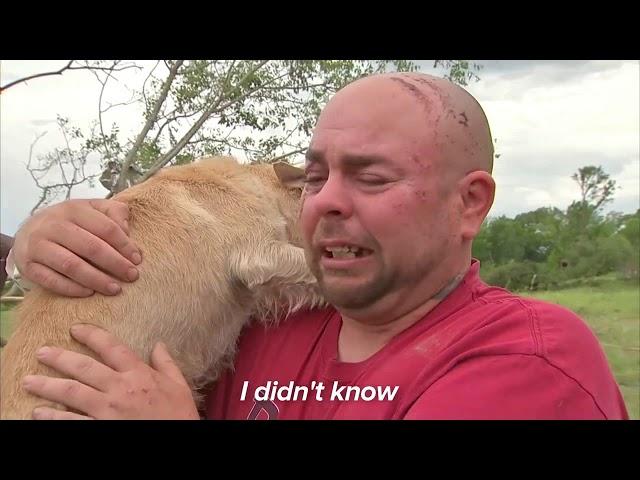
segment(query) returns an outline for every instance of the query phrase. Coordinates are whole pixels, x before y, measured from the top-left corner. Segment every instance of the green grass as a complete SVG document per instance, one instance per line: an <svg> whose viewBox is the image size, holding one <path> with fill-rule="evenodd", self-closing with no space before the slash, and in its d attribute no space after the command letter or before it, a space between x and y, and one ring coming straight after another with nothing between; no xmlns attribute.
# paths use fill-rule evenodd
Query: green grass
<svg viewBox="0 0 640 480"><path fill-rule="evenodd" d="M12 314L11 310L7 308L6 304L0 304L0 337L6 340L10 336L12 329L12 325L11 318Z"/></svg>
<svg viewBox="0 0 640 480"><path fill-rule="evenodd" d="M615 377L620 387L631 418L640 420L640 289L637 282L609 281L596 286L584 286L564 290L536 292L523 292L523 294L562 305L570 309L579 315L587 322L602 344Z"/></svg>
<svg viewBox="0 0 640 480"><path fill-rule="evenodd" d="M563 305L581 316L590 326L602 344L622 393L631 418L640 420L640 289L637 282L607 281L595 286L582 286L558 291L524 292L522 294ZM9 337L12 327L10 310L3 304L0 309L0 335L5 339Z"/></svg>

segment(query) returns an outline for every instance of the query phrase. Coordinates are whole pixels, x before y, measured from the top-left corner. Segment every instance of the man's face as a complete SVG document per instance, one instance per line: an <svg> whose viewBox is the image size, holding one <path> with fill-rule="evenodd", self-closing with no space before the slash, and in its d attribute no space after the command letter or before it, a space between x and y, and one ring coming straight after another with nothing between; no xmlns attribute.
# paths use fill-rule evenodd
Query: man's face
<svg viewBox="0 0 640 480"><path fill-rule="evenodd" d="M347 102L338 102L325 110L318 123L307 155L306 172L306 186L300 220L308 263L319 282L328 301L339 308L355 309L367 307L390 295L400 299L423 287L429 273L446 255L455 229L455 216L452 208L453 188L445 188L441 179L442 163L438 161L437 143L423 111L415 106L394 102L389 106L381 106L375 100L355 98Z"/></svg>

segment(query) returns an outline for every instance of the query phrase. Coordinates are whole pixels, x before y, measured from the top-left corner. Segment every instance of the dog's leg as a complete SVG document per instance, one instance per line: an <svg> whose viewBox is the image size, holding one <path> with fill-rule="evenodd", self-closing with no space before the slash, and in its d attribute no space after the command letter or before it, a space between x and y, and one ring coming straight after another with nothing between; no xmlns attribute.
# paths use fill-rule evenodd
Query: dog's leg
<svg viewBox="0 0 640 480"><path fill-rule="evenodd" d="M263 319L277 319L282 312L288 314L304 307L311 308L322 305L324 301L318 289L317 281L307 266L303 249L283 242L272 242L265 247L250 253L244 252L236 254L231 258L231 266L233 277L237 279L251 291L256 301L256 315Z"/></svg>

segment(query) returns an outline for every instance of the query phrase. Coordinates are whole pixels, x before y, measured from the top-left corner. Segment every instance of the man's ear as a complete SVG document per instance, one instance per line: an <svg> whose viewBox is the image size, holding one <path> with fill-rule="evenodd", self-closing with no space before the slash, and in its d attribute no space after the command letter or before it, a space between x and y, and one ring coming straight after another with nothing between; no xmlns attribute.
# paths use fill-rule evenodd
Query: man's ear
<svg viewBox="0 0 640 480"><path fill-rule="evenodd" d="M483 223L487 215L493 204L495 193L495 182L491 175L485 171L475 171L468 174L461 183L461 197L462 201L461 206L462 233L465 238L470 240L479 234Z"/></svg>
<svg viewBox="0 0 640 480"><path fill-rule="evenodd" d="M273 168L281 183L288 188L304 188L305 173L303 169L296 167L285 162L280 161L273 164Z"/></svg>

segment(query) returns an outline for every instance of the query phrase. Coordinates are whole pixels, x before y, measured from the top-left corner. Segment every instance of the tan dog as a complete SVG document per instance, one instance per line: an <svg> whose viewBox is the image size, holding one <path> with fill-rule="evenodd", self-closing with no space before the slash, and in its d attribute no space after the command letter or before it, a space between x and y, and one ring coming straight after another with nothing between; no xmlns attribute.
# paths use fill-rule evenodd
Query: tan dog
<svg viewBox="0 0 640 480"><path fill-rule="evenodd" d="M17 325L0 357L0 418L30 418L34 407L52 403L25 393L20 384L27 374L61 375L36 361L35 352L41 346L52 345L92 355L88 349L71 338L69 331L71 324L82 322L101 326L125 342L147 362L155 342L163 341L192 388L198 402L198 389L214 380L233 357L238 336L250 318L273 319L304 307L312 307L323 303L316 289L316 281L307 267L296 226L302 186L302 171L286 164L241 165L231 158L219 157L163 170L147 181L124 191L113 198L130 205L130 233L143 255L139 280L123 285L123 293L112 297L95 294L87 298L65 298L37 288L28 293L15 313Z"/></svg>

